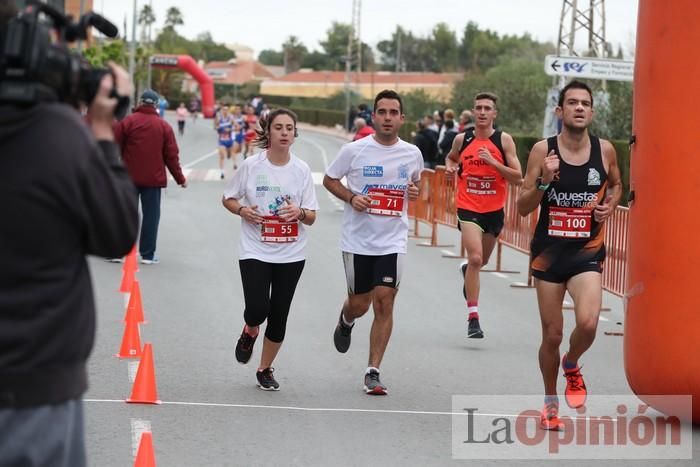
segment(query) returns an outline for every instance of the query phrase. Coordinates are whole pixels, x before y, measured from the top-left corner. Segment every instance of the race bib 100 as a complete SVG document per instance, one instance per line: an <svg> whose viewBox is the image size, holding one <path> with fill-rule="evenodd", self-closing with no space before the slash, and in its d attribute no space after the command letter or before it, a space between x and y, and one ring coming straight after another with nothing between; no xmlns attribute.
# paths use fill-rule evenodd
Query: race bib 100
<svg viewBox="0 0 700 467"><path fill-rule="evenodd" d="M574 238L590 238L592 218L590 209L557 207L550 207L549 212L549 217L548 234L555 237Z"/></svg>

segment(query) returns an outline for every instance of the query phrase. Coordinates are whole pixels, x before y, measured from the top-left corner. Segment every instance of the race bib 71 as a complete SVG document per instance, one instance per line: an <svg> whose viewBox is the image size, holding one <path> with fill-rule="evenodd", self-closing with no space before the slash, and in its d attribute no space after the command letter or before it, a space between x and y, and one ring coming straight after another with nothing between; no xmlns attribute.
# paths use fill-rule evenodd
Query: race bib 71
<svg viewBox="0 0 700 467"><path fill-rule="evenodd" d="M372 188L368 190L368 195L371 199L370 206L367 211L372 214L390 216L401 216L403 212L404 200L404 191L400 190L377 188Z"/></svg>

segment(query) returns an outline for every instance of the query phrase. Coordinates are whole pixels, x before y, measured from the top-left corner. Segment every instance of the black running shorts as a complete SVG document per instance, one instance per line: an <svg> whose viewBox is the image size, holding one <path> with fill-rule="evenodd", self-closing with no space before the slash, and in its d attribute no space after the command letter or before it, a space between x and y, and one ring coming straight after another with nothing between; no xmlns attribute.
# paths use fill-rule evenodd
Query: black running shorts
<svg viewBox="0 0 700 467"><path fill-rule="evenodd" d="M462 209L457 209L458 219L458 228L461 232L461 223L472 223L479 227L482 231L484 233L493 235L494 237L498 237L504 225L504 211L503 209L496 211L484 213L480 213Z"/></svg>
<svg viewBox="0 0 700 467"><path fill-rule="evenodd" d="M348 292L349 295L369 293L375 286L382 286L394 288L398 289L402 273L403 265L403 255L396 253L376 256L355 254L347 252L343 252L343 260L345 269Z"/></svg>
<svg viewBox="0 0 700 467"><path fill-rule="evenodd" d="M532 252L531 266L533 277L549 282L558 283L565 283L571 278L579 274L586 272L597 272L602 274L606 252L604 246L594 250L592 249L577 248L566 245L557 249L558 245L553 245L546 249L535 248Z"/></svg>

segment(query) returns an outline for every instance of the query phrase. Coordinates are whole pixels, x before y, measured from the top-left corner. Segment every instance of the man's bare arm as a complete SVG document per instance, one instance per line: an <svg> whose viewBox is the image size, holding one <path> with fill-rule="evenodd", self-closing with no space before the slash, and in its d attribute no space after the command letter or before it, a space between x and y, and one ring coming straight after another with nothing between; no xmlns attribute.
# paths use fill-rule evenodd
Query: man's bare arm
<svg viewBox="0 0 700 467"><path fill-rule="evenodd" d="M537 208L541 201L544 192L537 189L537 178L541 176L542 172L542 167L546 153L547 146L545 141L539 141L532 149L529 155L527 167L526 171L517 201L517 208L521 216L526 216Z"/></svg>
<svg viewBox="0 0 700 467"><path fill-rule="evenodd" d="M456 136L453 142L450 152L447 154L445 162L446 162L446 170L449 174L456 172L459 162L459 158L460 156L459 151L463 143L465 135L466 134L462 133Z"/></svg>
<svg viewBox="0 0 700 467"><path fill-rule="evenodd" d="M345 186L343 184L340 180L332 178L325 174L323 181L323 184L326 189L339 199L350 204L355 210L362 211L368 208L370 202L369 197L355 194Z"/></svg>

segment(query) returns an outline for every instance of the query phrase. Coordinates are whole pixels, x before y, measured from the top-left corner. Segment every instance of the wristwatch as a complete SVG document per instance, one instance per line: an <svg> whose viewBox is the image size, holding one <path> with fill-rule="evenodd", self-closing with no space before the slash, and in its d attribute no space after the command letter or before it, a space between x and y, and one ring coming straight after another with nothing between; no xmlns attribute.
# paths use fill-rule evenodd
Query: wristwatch
<svg viewBox="0 0 700 467"><path fill-rule="evenodd" d="M538 179L536 180L537 184L537 189L541 191L545 191L549 188L550 184L550 183L545 184L543 183L543 179L541 176L536 178Z"/></svg>

